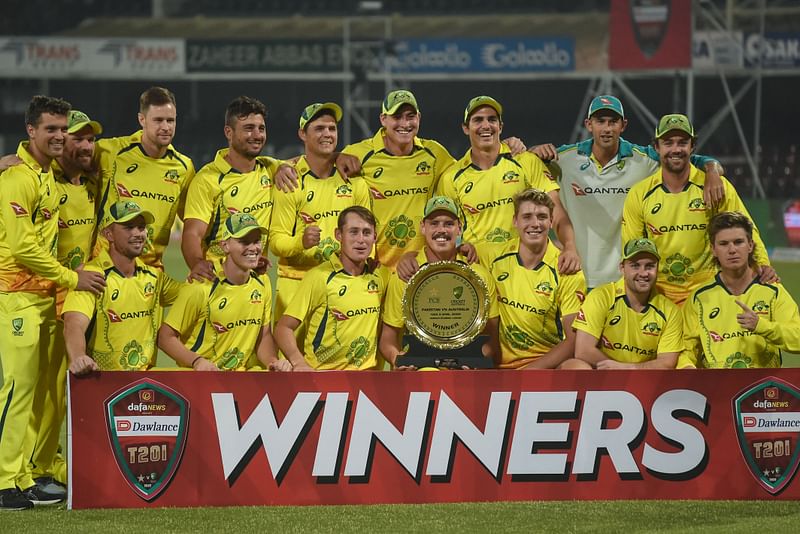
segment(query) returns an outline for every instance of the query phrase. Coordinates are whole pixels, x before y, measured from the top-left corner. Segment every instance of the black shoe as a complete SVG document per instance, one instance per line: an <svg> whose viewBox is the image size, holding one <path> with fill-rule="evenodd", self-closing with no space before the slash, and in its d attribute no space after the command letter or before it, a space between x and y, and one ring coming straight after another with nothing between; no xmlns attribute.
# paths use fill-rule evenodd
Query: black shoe
<svg viewBox="0 0 800 534"><path fill-rule="evenodd" d="M16 488L5 489L0 490L0 510L13 511L19 511L33 508L33 503L27 498Z"/></svg>
<svg viewBox="0 0 800 534"><path fill-rule="evenodd" d="M52 493L49 490L43 489L36 485L26 489L21 494L35 505L53 505L62 502L66 497L66 492L61 491Z"/></svg>
<svg viewBox="0 0 800 534"><path fill-rule="evenodd" d="M53 477L47 476L45 477L41 477L34 479L36 487L51 495L61 495L62 500L67 498L67 489L65 485L57 481Z"/></svg>

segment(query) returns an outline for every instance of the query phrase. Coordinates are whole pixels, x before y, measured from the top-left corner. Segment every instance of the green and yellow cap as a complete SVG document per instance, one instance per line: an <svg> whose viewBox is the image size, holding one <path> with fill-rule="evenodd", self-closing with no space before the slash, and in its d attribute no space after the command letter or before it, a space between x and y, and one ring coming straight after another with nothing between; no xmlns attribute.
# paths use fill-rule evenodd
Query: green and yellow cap
<svg viewBox="0 0 800 534"><path fill-rule="evenodd" d="M128 200L129 201L120 201L110 206L102 226L106 227L114 223L125 223L141 215L147 224L151 224L155 221L152 213L141 208L136 202Z"/></svg>
<svg viewBox="0 0 800 534"><path fill-rule="evenodd" d="M268 234L268 229L260 225L256 219L252 215L244 213L234 213L228 217L225 223L224 239L235 238L242 238L254 230L258 230L263 235Z"/></svg>
<svg viewBox="0 0 800 534"><path fill-rule="evenodd" d="M342 109L338 104L331 102L326 102L324 103L314 103L307 106L300 115L299 124L300 129L304 130L307 124L312 121L324 110L330 110L333 114L336 122L338 122L342 119L343 113Z"/></svg>
<svg viewBox="0 0 800 534"><path fill-rule="evenodd" d="M602 110L609 110L615 113L624 119L624 109L621 102L617 97L610 95L599 95L592 100L588 109L587 118L590 118L595 113Z"/></svg>
<svg viewBox="0 0 800 534"><path fill-rule="evenodd" d="M655 138L658 139L666 135L668 132L677 130L687 133L690 137L694 138L695 136L694 128L686 115L678 114L668 114L661 118L655 131Z"/></svg>
<svg viewBox="0 0 800 534"><path fill-rule="evenodd" d="M482 106L491 106L497 113L499 118L502 122L502 117L503 109L500 103L490 96L482 95L481 96L477 96L470 100L464 112L464 125L468 122L470 115L478 108Z"/></svg>
<svg viewBox="0 0 800 534"><path fill-rule="evenodd" d="M457 205L451 198L444 196L435 196L427 201L424 211L423 218L426 218L435 212L440 211L445 211L453 215L457 218L459 217L459 210Z"/></svg>
<svg viewBox="0 0 800 534"><path fill-rule="evenodd" d="M654 242L646 238L636 238L628 241L623 248L623 260L628 260L639 254L645 253L653 256L658 260L660 260L660 256Z"/></svg>
<svg viewBox="0 0 800 534"><path fill-rule="evenodd" d="M400 107L405 104L409 104L419 113L419 108L415 96L410 91L403 89L389 92L382 103L382 114L391 115L395 114Z"/></svg>
<svg viewBox="0 0 800 534"><path fill-rule="evenodd" d="M70 110L68 113L68 128L67 132L71 134L79 131L87 125L91 127L95 135L99 135L102 133L103 129L99 122L91 120L87 114L77 110Z"/></svg>

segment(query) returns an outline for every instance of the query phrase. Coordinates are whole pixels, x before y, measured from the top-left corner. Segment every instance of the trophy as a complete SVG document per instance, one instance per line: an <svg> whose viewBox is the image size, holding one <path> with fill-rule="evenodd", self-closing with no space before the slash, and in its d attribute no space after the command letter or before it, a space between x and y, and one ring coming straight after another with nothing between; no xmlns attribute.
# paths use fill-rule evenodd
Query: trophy
<svg viewBox="0 0 800 534"><path fill-rule="evenodd" d="M486 283L467 265L459 261L441 261L423 265L410 280L404 292L402 306L408 335L404 336L403 342L409 347L405 355L399 357L396 362L398 366L432 367L454 369L460 369L465 366L472 368L493 368L492 360L482 355L481 347L485 341L486 336L480 336L487 322L490 304Z"/></svg>

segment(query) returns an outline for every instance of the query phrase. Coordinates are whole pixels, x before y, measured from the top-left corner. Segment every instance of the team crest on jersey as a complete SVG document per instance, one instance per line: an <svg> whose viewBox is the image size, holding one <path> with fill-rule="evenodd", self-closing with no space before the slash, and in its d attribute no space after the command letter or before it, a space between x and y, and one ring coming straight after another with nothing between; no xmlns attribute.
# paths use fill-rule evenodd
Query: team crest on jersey
<svg viewBox="0 0 800 534"><path fill-rule="evenodd" d="M123 184L118 184L115 185L115 186L119 196L122 197L128 198L132 198L131 194Z"/></svg>
<svg viewBox="0 0 800 534"><path fill-rule="evenodd" d="M270 178L266 175L262 175L260 178L260 184L262 188L270 188L271 186L271 182Z"/></svg>
<svg viewBox="0 0 800 534"><path fill-rule="evenodd" d="M702 199L698 197L699 198L694 198L689 202L688 206L688 210L691 212L701 211L705 211L705 204Z"/></svg>
<svg viewBox="0 0 800 534"><path fill-rule="evenodd" d="M752 306L752 310L757 314L762 315L768 315L770 306L763 300L759 300Z"/></svg>
<svg viewBox="0 0 800 534"><path fill-rule="evenodd" d="M345 184L342 184L344 185L340 185L336 190L336 193L337 197L341 198L346 197L352 197L352 189L349 185Z"/></svg>
<svg viewBox="0 0 800 534"><path fill-rule="evenodd" d="M262 297L261 293L257 290L253 290L251 293L250 298L251 303L256 304L261 303L262 301Z"/></svg>
<svg viewBox="0 0 800 534"><path fill-rule="evenodd" d="M148 282L145 286L143 290L144 294L145 297L149 297L153 295L155 288L154 284L150 282Z"/></svg>
<svg viewBox="0 0 800 534"><path fill-rule="evenodd" d="M537 284L535 288L535 291L537 294L549 297L552 293L554 289L552 285L549 281L544 281Z"/></svg>
<svg viewBox="0 0 800 534"><path fill-rule="evenodd" d="M774 496L782 491L791 481L797 470L800 459L798 448L800 440L800 390L793 385L775 377L769 377L744 389L733 401L733 413L739 445L745 462L750 472L762 488Z"/></svg>
<svg viewBox="0 0 800 534"><path fill-rule="evenodd" d="M370 280L368 283L367 288L367 292L370 293L377 293L379 289L378 283L374 280Z"/></svg>
<svg viewBox="0 0 800 534"><path fill-rule="evenodd" d="M572 190L575 196L586 196L586 193L580 186L573 182L571 185Z"/></svg>
<svg viewBox="0 0 800 534"><path fill-rule="evenodd" d="M395 246L399 248L405 248L408 244L417 234L413 220L405 215L401 215L390 220L384 232L384 234L390 246Z"/></svg>
<svg viewBox="0 0 800 534"><path fill-rule="evenodd" d="M174 169L167 170L164 176L164 181L168 182L169 183L177 183L179 179L179 175L178 171Z"/></svg>
<svg viewBox="0 0 800 534"><path fill-rule="evenodd" d="M432 167L427 161L421 161L417 166L415 170L416 175L429 175Z"/></svg>
<svg viewBox="0 0 800 534"><path fill-rule="evenodd" d="M23 336L24 334L23 328L24 324L24 319L19 317L12 319L12 335L17 336Z"/></svg>
<svg viewBox="0 0 800 534"><path fill-rule="evenodd" d="M509 171L505 173L504 174L502 178L503 182L504 183L508 184L511 183L518 183L519 181L519 173L515 172L516 171Z"/></svg>
<svg viewBox="0 0 800 534"><path fill-rule="evenodd" d="M179 393L165 385L150 379L143 379L130 384L111 395L104 403L104 411L110 446L121 474L133 492L147 502L153 501L168 487L181 462L187 437L190 405L188 400Z"/></svg>
<svg viewBox="0 0 800 534"><path fill-rule="evenodd" d="M650 336L659 336L661 332L661 328L659 326L656 322L648 322L642 326L642 334Z"/></svg>
<svg viewBox="0 0 800 534"><path fill-rule="evenodd" d="M616 166L618 171L622 171L625 168L626 162L624 159L618 162Z"/></svg>
<svg viewBox="0 0 800 534"><path fill-rule="evenodd" d="M672 282L683 283L687 281L688 277L694 274L695 270L691 264L691 260L679 253L675 253L667 258L664 266L661 270L661 273L667 276L667 281Z"/></svg>

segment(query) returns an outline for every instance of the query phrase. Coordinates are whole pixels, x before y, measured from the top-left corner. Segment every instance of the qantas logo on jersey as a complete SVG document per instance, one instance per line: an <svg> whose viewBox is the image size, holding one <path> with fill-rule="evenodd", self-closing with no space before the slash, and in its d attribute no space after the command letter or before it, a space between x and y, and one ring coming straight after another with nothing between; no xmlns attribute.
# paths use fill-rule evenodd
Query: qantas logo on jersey
<svg viewBox="0 0 800 534"><path fill-rule="evenodd" d="M115 312L110 308L107 312L110 322L117 323L127 319L134 319L139 318L148 317L152 316L152 310L145 310L133 312L124 312L119 314Z"/></svg>
<svg viewBox="0 0 800 534"><path fill-rule="evenodd" d="M462 208L467 212L471 213L472 214L478 214L479 210L476 208L468 204L464 203L463 205L462 203Z"/></svg>
<svg viewBox="0 0 800 534"><path fill-rule="evenodd" d="M107 312L110 322L115 323L122 322L122 320L118 314L111 309L110 308Z"/></svg>
<svg viewBox="0 0 800 534"><path fill-rule="evenodd" d="M744 337L748 337L753 335L753 332L747 330L743 330L730 332L724 332L720 334L712 330L709 330L709 336L713 342L717 343L725 340Z"/></svg>
<svg viewBox="0 0 800 534"><path fill-rule="evenodd" d="M317 221L331 217L338 217L340 210L330 210L328 211L321 212L312 216L304 212L300 212L299 215L305 224L312 224Z"/></svg>
<svg viewBox="0 0 800 534"><path fill-rule="evenodd" d="M515 301L503 296L498 296L498 301L503 304L514 308L538 315L545 315L548 311L544 309L539 309L533 306L523 303Z"/></svg>
<svg viewBox="0 0 800 534"><path fill-rule="evenodd" d="M396 190L387 189L382 192L373 187L370 187L370 192L374 199L384 199L396 196L419 195L427 195L428 191L428 187L415 187L403 189L394 189Z"/></svg>
<svg viewBox="0 0 800 534"><path fill-rule="evenodd" d="M299 212L299 215L303 222L307 224L313 224L314 222L314 217L304 212Z"/></svg>
<svg viewBox="0 0 800 534"><path fill-rule="evenodd" d="M605 348L610 349L620 350L633 353L639 355L656 356L656 349L645 349L634 345L630 345L617 342L611 342L606 336L601 336L601 343Z"/></svg>
<svg viewBox="0 0 800 534"><path fill-rule="evenodd" d="M571 183L571 187L575 196L600 195L604 195L608 194L615 195L627 194L631 188L625 187L586 187L582 188L573 182Z"/></svg>
<svg viewBox="0 0 800 534"><path fill-rule="evenodd" d="M348 319L347 315L338 310L334 308L330 308L330 312L334 317L337 321L343 321Z"/></svg>
<svg viewBox="0 0 800 534"><path fill-rule="evenodd" d="M212 322L212 326L217 333L222 334L227 332L237 327L244 326L259 326L263 323L260 318L249 318L245 319L240 319L233 321L229 322L224 325L218 322Z"/></svg>
<svg viewBox="0 0 800 534"><path fill-rule="evenodd" d="M117 183L115 186L120 197L129 198L145 198L169 203L173 203L176 201L176 197L171 195L165 195L161 193L134 189L129 190L122 184Z"/></svg>
<svg viewBox="0 0 800 534"><path fill-rule="evenodd" d="M212 326L217 333L224 333L228 331L228 330L225 325L215 321L216 322L212 322Z"/></svg>
<svg viewBox="0 0 800 534"><path fill-rule="evenodd" d="M120 184L116 184L116 188L118 193L120 197L132 198L131 194L124 185Z"/></svg>
<svg viewBox="0 0 800 534"><path fill-rule="evenodd" d="M59 229L67 229L68 227L66 223L63 220L59 219L58 221L58 225Z"/></svg>
<svg viewBox="0 0 800 534"><path fill-rule="evenodd" d="M584 322L586 322L586 319L584 311L581 308L578 312L576 319L576 320Z"/></svg>
<svg viewBox="0 0 800 534"><path fill-rule="evenodd" d="M270 208L273 206L273 201L269 200L269 201L260 202L253 205L244 207L240 210L234 207L226 207L227 211L231 214L240 213L251 213Z"/></svg>
<svg viewBox="0 0 800 534"><path fill-rule="evenodd" d="M12 201L10 204L11 207L17 217L23 216L27 216L28 214L27 210L23 207L17 203Z"/></svg>
<svg viewBox="0 0 800 534"><path fill-rule="evenodd" d="M59 218L59 228L66 228L74 226L91 225L95 225L95 219L92 217L88 217L90 218L69 219L65 222Z"/></svg>
<svg viewBox="0 0 800 534"><path fill-rule="evenodd" d="M691 231L706 231L706 223L696 224L664 225L657 227L647 222L647 226L652 235L662 235L665 233Z"/></svg>
<svg viewBox="0 0 800 534"><path fill-rule="evenodd" d="M363 315L372 314L376 314L380 313L381 308L378 306L369 306L352 310L348 310L346 314L348 318L355 317Z"/></svg>

